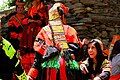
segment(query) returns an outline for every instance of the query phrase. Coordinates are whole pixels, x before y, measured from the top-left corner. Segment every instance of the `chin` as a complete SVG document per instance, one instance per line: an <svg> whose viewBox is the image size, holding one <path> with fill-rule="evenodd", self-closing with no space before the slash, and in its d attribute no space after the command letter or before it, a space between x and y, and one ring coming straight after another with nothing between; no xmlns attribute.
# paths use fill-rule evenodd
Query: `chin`
<svg viewBox="0 0 120 80"><path fill-rule="evenodd" d="M90 58L94 58L94 56L90 56Z"/></svg>

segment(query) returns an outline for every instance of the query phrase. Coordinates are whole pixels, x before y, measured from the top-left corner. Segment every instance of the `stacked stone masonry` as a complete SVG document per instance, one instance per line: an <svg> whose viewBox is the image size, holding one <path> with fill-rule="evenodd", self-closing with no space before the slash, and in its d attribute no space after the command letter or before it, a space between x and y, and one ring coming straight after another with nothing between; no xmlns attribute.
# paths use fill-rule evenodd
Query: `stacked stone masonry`
<svg viewBox="0 0 120 80"><path fill-rule="evenodd" d="M120 34L120 1L118 0L66 0L66 4L70 9L70 11L68 15L67 16L67 23L69 24L77 30L78 34L78 36L82 39L86 37L89 37L90 39L94 38L98 38L101 39L106 46L109 46L113 35L118 34Z"/></svg>

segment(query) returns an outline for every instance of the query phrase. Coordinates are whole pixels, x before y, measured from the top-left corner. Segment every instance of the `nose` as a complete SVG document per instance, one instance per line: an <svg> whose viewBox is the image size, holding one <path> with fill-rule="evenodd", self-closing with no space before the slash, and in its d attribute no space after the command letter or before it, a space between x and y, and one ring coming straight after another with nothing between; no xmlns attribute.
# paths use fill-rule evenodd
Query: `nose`
<svg viewBox="0 0 120 80"><path fill-rule="evenodd" d="M90 52L94 49L91 48L89 48L88 51Z"/></svg>

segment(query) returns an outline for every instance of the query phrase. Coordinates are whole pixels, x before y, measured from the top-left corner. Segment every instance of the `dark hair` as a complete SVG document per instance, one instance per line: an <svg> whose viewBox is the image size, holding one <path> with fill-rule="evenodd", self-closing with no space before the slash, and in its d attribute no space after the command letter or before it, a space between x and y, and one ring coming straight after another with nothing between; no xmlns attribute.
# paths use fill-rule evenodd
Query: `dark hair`
<svg viewBox="0 0 120 80"><path fill-rule="evenodd" d="M113 47L112 51L110 55L110 59L111 61L113 57L120 53L120 40L116 41Z"/></svg>
<svg viewBox="0 0 120 80"><path fill-rule="evenodd" d="M92 74L96 74L100 72L100 69L102 64L105 59L105 55L104 57L103 52L99 43L100 42L94 41L96 40L91 40L88 44L88 45L92 43L94 43L95 47L96 47L97 53L96 58L97 62L95 70L95 72L93 72L94 70L93 69L93 65L94 63L92 58L89 58L89 65L90 63L89 68L91 69L88 69L92 71L89 71L94 73Z"/></svg>
<svg viewBox="0 0 120 80"><path fill-rule="evenodd" d="M24 0L20 0L19 2L26 2Z"/></svg>

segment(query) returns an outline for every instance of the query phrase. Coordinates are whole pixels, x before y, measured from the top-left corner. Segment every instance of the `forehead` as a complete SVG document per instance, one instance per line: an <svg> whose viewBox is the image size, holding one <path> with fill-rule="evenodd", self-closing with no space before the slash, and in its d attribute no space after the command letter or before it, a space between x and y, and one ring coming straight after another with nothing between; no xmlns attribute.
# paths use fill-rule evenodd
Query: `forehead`
<svg viewBox="0 0 120 80"><path fill-rule="evenodd" d="M24 6L17 6L17 8L24 8Z"/></svg>
<svg viewBox="0 0 120 80"><path fill-rule="evenodd" d="M89 43L88 46L88 47L93 46L95 46L95 42L91 42L93 43Z"/></svg>

